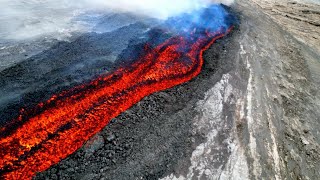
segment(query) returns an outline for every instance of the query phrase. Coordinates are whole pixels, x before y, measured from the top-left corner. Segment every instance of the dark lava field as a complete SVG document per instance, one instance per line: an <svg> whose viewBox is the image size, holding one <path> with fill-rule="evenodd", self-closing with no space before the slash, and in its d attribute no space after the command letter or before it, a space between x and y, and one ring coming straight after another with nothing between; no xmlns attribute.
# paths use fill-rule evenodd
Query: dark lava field
<svg viewBox="0 0 320 180"><path fill-rule="evenodd" d="M192 179L320 179L320 173L320 46L320 6L318 2L286 0L276 1L237 0L230 5L223 7L235 17L234 27L230 33L215 41L203 54L203 65L200 74L186 82L168 89L155 92L140 101L111 120L109 124L83 144L81 148L43 172L38 172L32 179L120 180L145 179L177 180ZM135 16L129 13L111 13L92 20L92 32L76 32L69 36L60 38L51 37L22 40L0 40L0 139L9 135L11 131L1 129L21 114L21 110L36 106L41 102L50 99L54 94L58 94L88 82L108 72L132 65L143 54L139 53L147 40L153 45L171 36L156 28L160 23L154 18ZM148 33L157 38L150 40L145 38ZM12 129L19 126L19 121L13 122ZM8 173L6 168L0 170L1 175Z"/></svg>

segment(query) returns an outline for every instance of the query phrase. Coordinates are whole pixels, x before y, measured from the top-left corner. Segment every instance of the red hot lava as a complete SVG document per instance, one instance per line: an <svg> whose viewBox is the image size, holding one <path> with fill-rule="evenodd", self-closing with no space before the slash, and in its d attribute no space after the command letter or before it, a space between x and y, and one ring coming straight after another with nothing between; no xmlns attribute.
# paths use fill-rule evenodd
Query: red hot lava
<svg viewBox="0 0 320 180"><path fill-rule="evenodd" d="M62 160L82 146L87 140L103 128L114 118L138 102L143 98L155 92L163 90L180 84L188 81L198 75L201 69L203 62L203 52L216 40L224 36L224 32L209 33L204 37L199 38L195 41L191 42L183 37L175 37L169 39L152 50L146 46L146 54L130 66L121 68L110 74L99 78L88 84L83 85L54 96L46 102L38 104L38 108L42 109L41 112L30 117L23 113L18 118L23 124L14 131L5 136L0 139L0 168L2 172L2 176L7 179L31 179L38 172L43 171ZM6 127L0 129L1 134L6 131ZM181 49L187 49L187 52L182 52Z"/></svg>

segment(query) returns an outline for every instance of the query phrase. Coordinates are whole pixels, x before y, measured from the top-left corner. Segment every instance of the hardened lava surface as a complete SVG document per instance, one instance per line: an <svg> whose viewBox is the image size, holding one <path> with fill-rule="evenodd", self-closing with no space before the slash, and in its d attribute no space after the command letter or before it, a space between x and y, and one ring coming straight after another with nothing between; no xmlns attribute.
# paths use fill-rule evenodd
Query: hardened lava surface
<svg viewBox="0 0 320 180"><path fill-rule="evenodd" d="M166 39L158 44L154 45L147 42L144 46L135 62L122 67L106 75L102 75L91 82L81 85L52 96L49 100L40 103L34 108L30 110L21 109L17 118L5 126L1 128L1 136L0 145L3 150L0 154L1 158L0 165L2 172L2 177L10 179L30 179L36 172L40 172L45 170L54 164L65 158L82 146L84 142L98 132L109 123L111 119L117 116L138 102L143 98L155 92L167 89L185 82L189 81L200 73L203 63L203 53L218 39L223 37L231 31L232 27L228 21L228 15L223 8L218 6L202 11L199 17L205 19L199 24L190 24L193 26L188 26L188 31ZM192 20L193 16L188 15L182 19ZM156 35L151 34L151 39L158 38ZM209 16L212 16L212 21L207 22ZM177 25L178 30L184 27Z"/></svg>
<svg viewBox="0 0 320 180"><path fill-rule="evenodd" d="M182 179L319 179L319 136L319 110L320 105L319 80L319 53L311 47L318 37L308 31L319 32L319 27L313 24L305 26L305 23L314 22L308 15L316 17L315 5L308 5L299 1L249 1L239 0L233 7L239 14L241 24L228 37L216 42L204 55L204 66L199 76L184 84L149 96L115 119L96 136L78 151L47 171L37 175L35 179L163 179L167 180ZM292 29L286 29L291 26L296 26Z"/></svg>
<svg viewBox="0 0 320 180"><path fill-rule="evenodd" d="M210 89L213 85L221 79L222 75L230 71L234 66L233 61L235 58L235 54L228 50L234 48L234 42L239 33L239 29L234 29L230 34L214 43L208 50L204 52L204 65L199 75L191 81L164 91L153 94L145 98L131 108L112 120L108 126L86 143L83 147L66 159L44 172L37 175L34 179L41 179L45 178L54 179L131 179L139 178L146 179L157 179L165 176L171 173L178 174L186 174L191 163L190 157L196 146L203 142L207 138L200 132L194 132L193 118L199 113L196 109L197 102L204 98L204 93ZM221 160L220 165L225 164L229 155L226 144L221 146L225 155ZM226 130L223 136L227 136L230 130ZM230 106L230 112L235 107ZM231 126L230 121L227 126Z"/></svg>

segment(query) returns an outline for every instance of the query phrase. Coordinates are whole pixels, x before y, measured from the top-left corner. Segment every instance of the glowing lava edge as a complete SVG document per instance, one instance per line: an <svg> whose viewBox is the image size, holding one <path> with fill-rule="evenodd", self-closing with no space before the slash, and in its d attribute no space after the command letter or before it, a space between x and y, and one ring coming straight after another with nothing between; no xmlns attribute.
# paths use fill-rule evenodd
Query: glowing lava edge
<svg viewBox="0 0 320 180"><path fill-rule="evenodd" d="M110 74L97 78L89 83L76 87L57 95L52 96L48 101L39 103L36 109L41 109L38 114L29 116L27 112L21 111L20 116L16 119L22 124L12 132L0 138L0 162L1 176L6 179L30 179L37 173L45 170L57 163L80 148L85 142L107 125L110 121L145 97L155 92L161 91L186 82L197 76L200 72L204 61L203 54L217 39L221 38L230 32L233 27L231 27L227 30L222 29L217 32L205 32L203 36L192 38L185 38L181 36L173 37L154 48L145 46L145 54L136 61L130 66L120 68ZM0 128L0 134L6 132L9 127Z"/></svg>

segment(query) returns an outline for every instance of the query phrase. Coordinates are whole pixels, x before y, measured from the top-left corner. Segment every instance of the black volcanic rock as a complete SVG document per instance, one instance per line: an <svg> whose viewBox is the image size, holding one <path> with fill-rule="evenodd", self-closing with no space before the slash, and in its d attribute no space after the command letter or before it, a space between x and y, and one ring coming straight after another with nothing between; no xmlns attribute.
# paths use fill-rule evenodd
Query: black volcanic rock
<svg viewBox="0 0 320 180"><path fill-rule="evenodd" d="M83 35L71 42L59 42L47 50L0 72L0 98L0 123L3 124L7 121L13 119L22 107L32 107L39 102L46 100L52 95L80 84L89 81L95 77L106 73L122 64L120 61L128 59L119 59L119 55L123 50L127 49L129 43L132 44L131 39L138 39L148 27L141 23L135 23L128 26L120 28L115 31L101 34L95 33L88 33Z"/></svg>

